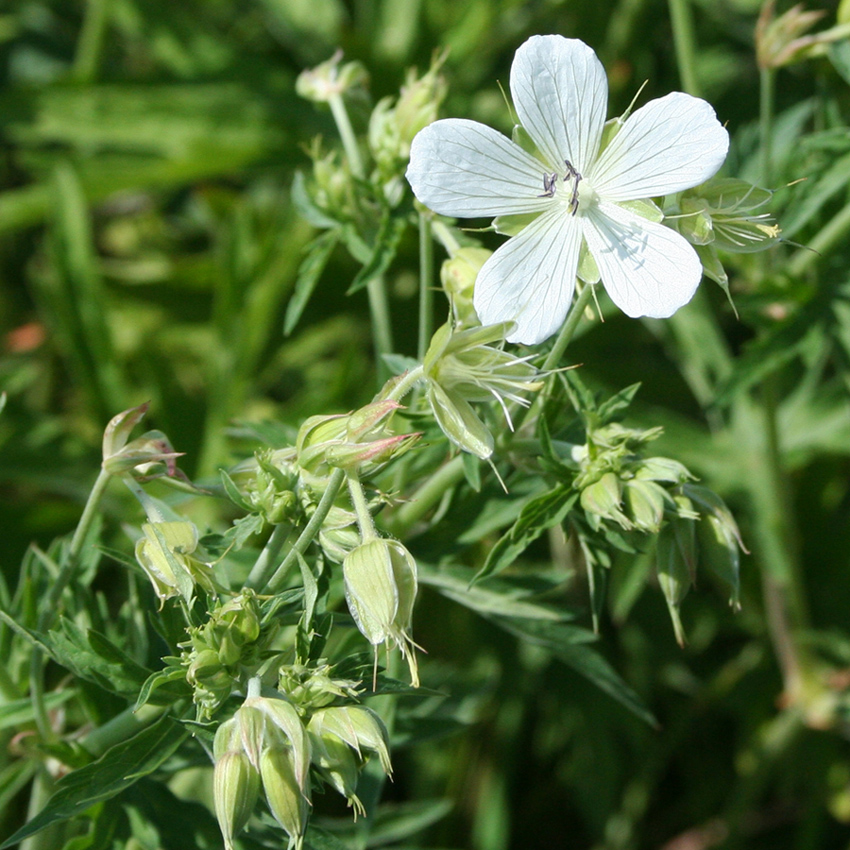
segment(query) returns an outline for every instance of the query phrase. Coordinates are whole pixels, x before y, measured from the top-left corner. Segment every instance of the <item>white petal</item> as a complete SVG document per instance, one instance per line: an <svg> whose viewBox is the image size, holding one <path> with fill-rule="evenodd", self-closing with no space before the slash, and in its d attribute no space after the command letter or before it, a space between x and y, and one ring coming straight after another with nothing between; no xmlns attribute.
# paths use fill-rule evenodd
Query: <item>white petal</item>
<svg viewBox="0 0 850 850"><path fill-rule="evenodd" d="M543 176L545 169L541 162L499 132L480 123L461 119L447 119L432 123L419 132L413 139L409 166L406 175L416 197L426 206L440 214L462 217L491 216L539 212L551 205L551 198L539 197L544 191Z"/></svg>
<svg viewBox="0 0 850 850"><path fill-rule="evenodd" d="M650 198L681 191L699 184L715 174L725 159L729 145L729 135L718 121L712 107L705 101L680 92L675 92L650 102L633 113L603 152L587 178L598 194L607 201L620 201Z"/></svg>
<svg viewBox="0 0 850 850"><path fill-rule="evenodd" d="M690 301L702 277L702 266L694 249L682 236L665 226L637 216L613 204L603 203L589 210L583 218L585 239L599 269L602 281L613 302L625 313L633 318L642 316L665 318Z"/></svg>
<svg viewBox="0 0 850 850"><path fill-rule="evenodd" d="M563 171L564 160L568 160L581 174L590 167L596 156L607 110L607 81L603 66L592 49L579 40L550 35L532 37L517 50L511 70L511 92L520 122L553 167Z"/></svg>
<svg viewBox="0 0 850 850"><path fill-rule="evenodd" d="M477 277L474 290L474 306L482 324L487 325L508 321L516 322L516 326L506 339L530 345L540 343L558 330L566 317L573 295L582 234L578 219L571 216L560 205L531 222L521 233L507 241L485 263Z"/></svg>

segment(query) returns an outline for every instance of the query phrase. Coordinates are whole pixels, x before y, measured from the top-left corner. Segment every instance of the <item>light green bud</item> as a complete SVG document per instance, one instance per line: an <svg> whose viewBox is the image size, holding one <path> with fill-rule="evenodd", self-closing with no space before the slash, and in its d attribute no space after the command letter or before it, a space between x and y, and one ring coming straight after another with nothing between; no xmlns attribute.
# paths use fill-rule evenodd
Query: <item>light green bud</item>
<svg viewBox="0 0 850 850"><path fill-rule="evenodd" d="M325 735L324 737L310 736L313 743L313 760L325 780L339 793L344 796L356 815L365 815L365 809L356 794L356 790L361 762L356 753L345 743L335 735Z"/></svg>
<svg viewBox="0 0 850 850"><path fill-rule="evenodd" d="M355 699L359 692L360 681L331 678L332 668L327 664L320 664L316 667L310 668L300 664L283 665L279 670L278 689L302 710L320 708L330 704L339 698Z"/></svg>
<svg viewBox="0 0 850 850"><path fill-rule="evenodd" d="M301 72L296 81L296 94L314 102L327 102L357 86L364 85L368 80L368 74L360 62L351 62L341 65L343 54L339 49L332 57L314 68Z"/></svg>
<svg viewBox="0 0 850 850"><path fill-rule="evenodd" d="M675 518L662 528L657 540L656 559L658 581L667 603L677 641L681 647L687 643L679 612L680 605L686 596L693 582L696 564L696 553L693 521Z"/></svg>
<svg viewBox="0 0 850 850"><path fill-rule="evenodd" d="M678 484L694 479L694 477L683 464L673 459L662 457L651 457L642 460L635 474L635 478L639 480L660 481Z"/></svg>
<svg viewBox="0 0 850 850"><path fill-rule="evenodd" d="M417 591L417 573L415 561L401 542L375 538L360 545L348 554L343 563L345 594L349 609L360 631L372 645L376 646L389 640L399 647L409 666L413 685L418 687L418 673L413 643L410 635L413 608Z"/></svg>
<svg viewBox="0 0 850 850"><path fill-rule="evenodd" d="M260 756L260 773L267 802L274 817L295 843L296 847L300 848L307 822L309 799L296 777L292 751L289 747L267 747Z"/></svg>
<svg viewBox="0 0 850 850"><path fill-rule="evenodd" d="M362 751L367 750L375 753L378 757L382 768L387 775L391 775L392 769L389 754L389 744L387 730L381 718L372 710L360 705L330 707L314 712L308 725L309 731L324 740L329 736L336 736L362 758Z"/></svg>
<svg viewBox="0 0 850 850"><path fill-rule="evenodd" d="M289 753L295 778L302 791L306 794L309 790L308 775L311 756L310 741L300 717L294 706L286 700L266 697L253 697L247 699L239 711L254 711L263 718L262 748L286 747Z"/></svg>
<svg viewBox="0 0 850 850"><path fill-rule="evenodd" d="M196 583L209 593L214 592L211 567L192 556L198 545L198 533L194 524L188 521L144 523L142 527L144 536L137 541L135 552L137 560L149 578L162 605L166 599L181 595L189 604L193 600Z"/></svg>
<svg viewBox="0 0 850 850"><path fill-rule="evenodd" d="M650 481L631 480L624 483L626 501L632 521L637 529L646 532L658 532L664 517L665 507L673 507L673 502L663 488L654 482Z"/></svg>
<svg viewBox="0 0 850 850"><path fill-rule="evenodd" d="M243 752L236 750L229 750L217 759L214 770L213 794L216 814L225 845L226 850L232 850L234 837L238 835L247 823L254 809L259 795L260 783L260 775Z"/></svg>
<svg viewBox="0 0 850 850"><path fill-rule="evenodd" d="M609 519L615 521L626 530L630 530L633 526L620 508L622 501L623 485L619 477L614 472L606 472L598 480L581 489L580 503L586 512L591 522L598 522L598 519Z"/></svg>

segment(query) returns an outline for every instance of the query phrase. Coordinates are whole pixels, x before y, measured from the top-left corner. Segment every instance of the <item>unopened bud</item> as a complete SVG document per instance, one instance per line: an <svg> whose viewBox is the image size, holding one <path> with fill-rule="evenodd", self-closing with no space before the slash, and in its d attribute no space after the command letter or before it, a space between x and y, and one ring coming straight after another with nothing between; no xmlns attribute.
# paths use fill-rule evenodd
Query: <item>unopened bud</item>
<svg viewBox="0 0 850 850"><path fill-rule="evenodd" d="M360 631L374 647L389 640L398 646L408 662L414 686L418 686L418 674L413 642L410 636L413 607L417 591L417 573L415 561L401 542L376 538L363 543L347 555L343 564L346 600L350 611Z"/></svg>
<svg viewBox="0 0 850 850"><path fill-rule="evenodd" d="M360 62L351 62L340 65L343 55L340 49L329 59L315 67L301 72L296 81L296 93L306 99L316 102L327 102L351 89L368 82L368 74Z"/></svg>
<svg viewBox="0 0 850 850"><path fill-rule="evenodd" d="M291 748L285 747L270 747L264 750L260 757L260 773L267 802L274 817L300 849L307 820L309 801L296 777Z"/></svg>
<svg viewBox="0 0 850 850"><path fill-rule="evenodd" d="M196 583L209 593L214 590L211 567L192 556L198 545L198 533L194 524L188 521L144 523L142 529L144 536L137 541L135 553L137 560L149 578L161 603L167 599L180 594L188 604L193 598Z"/></svg>
<svg viewBox="0 0 850 850"><path fill-rule="evenodd" d="M234 837L238 835L247 823L255 807L259 794L260 776L245 754L238 750L231 750L223 754L215 763L213 784L215 811L225 844L226 850L232 850Z"/></svg>

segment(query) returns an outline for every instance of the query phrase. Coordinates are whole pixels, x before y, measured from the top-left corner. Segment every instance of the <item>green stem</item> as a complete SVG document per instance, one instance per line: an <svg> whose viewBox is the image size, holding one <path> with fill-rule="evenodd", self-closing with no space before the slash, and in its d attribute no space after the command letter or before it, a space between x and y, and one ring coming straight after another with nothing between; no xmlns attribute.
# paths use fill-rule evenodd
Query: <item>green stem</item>
<svg viewBox="0 0 850 850"><path fill-rule="evenodd" d="M694 96L700 96L700 90L696 75L694 62L696 55L696 51L693 20L689 0L669 0L669 6L676 56L682 85L685 91Z"/></svg>
<svg viewBox="0 0 850 850"><path fill-rule="evenodd" d="M420 210L419 215L420 286L419 295L419 318L417 358L423 360L433 332L433 297L434 249L431 231L431 216Z"/></svg>
<svg viewBox="0 0 850 850"><path fill-rule="evenodd" d="M802 275L808 268L816 263L838 246L846 244L847 237L850 232L850 203L839 211L812 239L808 240L807 248L798 250L790 259L787 266L787 270L790 276L795 277Z"/></svg>
<svg viewBox="0 0 850 850"><path fill-rule="evenodd" d="M42 633L48 631L55 621L62 594L74 576L78 565L79 556L111 475L101 468L88 499L60 568L59 574L51 584L37 621L37 630ZM44 701L44 661L42 651L34 646L30 664L30 693L37 728L42 739L47 742L55 741L57 737L52 728Z"/></svg>
<svg viewBox="0 0 850 850"><path fill-rule="evenodd" d="M403 375L398 382L391 389L386 397L391 400L400 401L424 375L424 367L420 365Z"/></svg>
<svg viewBox="0 0 850 850"><path fill-rule="evenodd" d="M461 481L464 476L463 458L459 454L435 472L411 498L397 509L388 523L389 530L397 536L402 537L433 507L442 499L446 491Z"/></svg>
<svg viewBox="0 0 850 850"><path fill-rule="evenodd" d="M278 524L274 528L244 584L245 588L261 590L267 584L270 575L275 566L277 558L291 531L291 526L287 524Z"/></svg>
<svg viewBox="0 0 850 850"><path fill-rule="evenodd" d="M394 348L389 307L385 284L382 276L371 280L367 285L367 292L372 323L373 342L379 376L384 375L387 369L384 363L382 355L392 353ZM357 140L342 95L337 93L329 97L329 105L353 175L360 180L366 180L366 171Z"/></svg>
<svg viewBox="0 0 850 850"><path fill-rule="evenodd" d="M363 543L375 539L379 536L376 529L362 485L355 472L347 472L347 478L348 488Z"/></svg>
<svg viewBox="0 0 850 850"><path fill-rule="evenodd" d="M146 704L135 710L131 707L126 709L102 725L91 731L80 742L87 752L97 758L113 746L129 739L161 717L168 707Z"/></svg>
<svg viewBox="0 0 850 850"><path fill-rule="evenodd" d="M88 0L83 24L78 41L71 74L74 81L80 83L92 83L96 78L105 39L108 21L108 12L109 0Z"/></svg>
<svg viewBox="0 0 850 850"><path fill-rule="evenodd" d="M573 336L586 308L589 304L592 297L592 285L586 284L578 295L563 326L554 344L543 365L542 369L546 371L556 368L560 362L562 356Z"/></svg>
<svg viewBox="0 0 850 850"><path fill-rule="evenodd" d="M390 313L385 284L383 277L379 277L371 280L367 285L367 292L370 310L373 340L373 345L380 381L383 382L389 375L389 369L384 360L382 355L392 353L394 349Z"/></svg>
<svg viewBox="0 0 850 850"><path fill-rule="evenodd" d="M321 530L322 525L334 502L345 479L345 472L341 469L335 469L328 480L325 490L316 509L295 543L268 583L267 588L267 593L276 593L282 585L290 568L296 561L299 555L303 555L307 548Z"/></svg>
<svg viewBox="0 0 850 850"><path fill-rule="evenodd" d="M358 179L365 180L365 170L356 136L354 132L341 94L335 93L328 100L333 117L349 162L352 174Z"/></svg>
<svg viewBox="0 0 850 850"><path fill-rule="evenodd" d="M764 68L760 70L760 108L759 123L761 148L760 152L761 178L763 185L770 186L772 182L773 165L772 161L773 123L776 69Z"/></svg>

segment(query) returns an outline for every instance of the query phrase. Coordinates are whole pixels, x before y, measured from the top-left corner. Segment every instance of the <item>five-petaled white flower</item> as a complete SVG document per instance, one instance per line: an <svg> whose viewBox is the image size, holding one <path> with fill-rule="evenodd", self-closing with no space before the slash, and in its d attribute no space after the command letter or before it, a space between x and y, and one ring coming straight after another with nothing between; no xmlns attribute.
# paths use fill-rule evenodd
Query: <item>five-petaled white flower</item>
<svg viewBox="0 0 850 850"><path fill-rule="evenodd" d="M417 198L437 213L460 217L540 214L501 247L483 266L475 283L474 304L481 323L516 322L507 340L529 344L541 342L560 328L571 304L582 247L585 242L611 299L629 316L668 317L692 298L703 272L696 252L684 238L666 226L636 213L627 202L655 198L694 187L715 174L726 157L729 136L706 101L678 92L653 100L630 115L604 147L602 141L607 109L607 81L603 67L591 48L580 41L552 35L532 37L517 50L511 70L510 87L520 123L539 151L539 159L494 129L473 121L457 119L439 120L420 131L413 141L407 177Z"/></svg>

